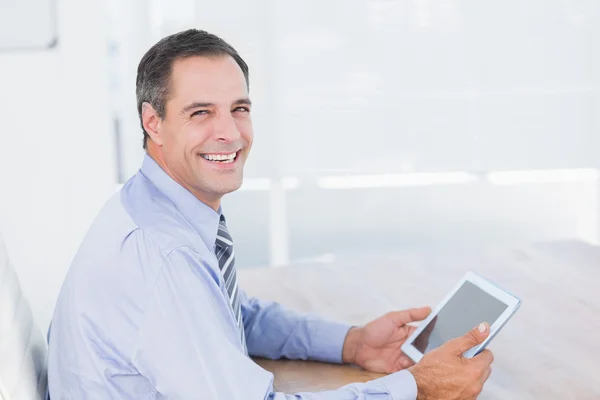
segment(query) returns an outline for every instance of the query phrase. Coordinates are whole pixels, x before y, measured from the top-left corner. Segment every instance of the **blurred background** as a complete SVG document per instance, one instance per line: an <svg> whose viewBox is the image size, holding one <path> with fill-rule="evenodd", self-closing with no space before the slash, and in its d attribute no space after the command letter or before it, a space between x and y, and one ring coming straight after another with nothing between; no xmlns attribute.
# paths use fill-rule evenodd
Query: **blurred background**
<svg viewBox="0 0 600 400"><path fill-rule="evenodd" d="M135 105L135 73L142 54L161 37L193 26L220 35L239 51L250 67L255 141L243 188L225 199L224 209L235 240L238 268L336 261L409 249L467 251L475 247L571 239L594 246L600 242L600 95L600 3L595 0L505 0L497 3L468 0L308 0L297 2L266 0L109 0L0 0L0 228L25 292L30 297L38 324L47 327L61 282L85 232L104 203L139 167L143 156L142 135Z"/></svg>

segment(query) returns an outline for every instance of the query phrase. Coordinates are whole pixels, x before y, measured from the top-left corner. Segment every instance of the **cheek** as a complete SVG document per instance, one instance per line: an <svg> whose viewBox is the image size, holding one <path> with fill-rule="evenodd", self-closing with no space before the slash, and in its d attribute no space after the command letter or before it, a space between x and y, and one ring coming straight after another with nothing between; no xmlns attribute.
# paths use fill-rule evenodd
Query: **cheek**
<svg viewBox="0 0 600 400"><path fill-rule="evenodd" d="M236 124L238 130L243 138L250 144L252 143L253 139L253 129L251 121L249 117L248 119L241 121Z"/></svg>
<svg viewBox="0 0 600 400"><path fill-rule="evenodd" d="M183 127L180 138L180 145L186 152L191 153L196 153L198 149L202 148L205 142L210 139L211 135L210 134L211 131L210 128L203 124L196 123L192 123L184 126Z"/></svg>
<svg viewBox="0 0 600 400"><path fill-rule="evenodd" d="M169 122L165 120L164 127L162 134L164 147L170 152L175 151L180 147L180 143L182 140L182 126L173 122Z"/></svg>
<svg viewBox="0 0 600 400"><path fill-rule="evenodd" d="M170 138L169 145L169 152L173 154L173 155L180 156L182 152L186 152L187 148L187 139L186 141L185 136L180 133L179 134L175 134Z"/></svg>

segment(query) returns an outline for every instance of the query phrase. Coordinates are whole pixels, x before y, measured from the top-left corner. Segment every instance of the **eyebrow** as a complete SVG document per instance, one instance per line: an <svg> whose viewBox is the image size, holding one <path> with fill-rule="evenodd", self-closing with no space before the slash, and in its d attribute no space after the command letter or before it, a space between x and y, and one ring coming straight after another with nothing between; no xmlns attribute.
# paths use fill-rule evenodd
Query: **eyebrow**
<svg viewBox="0 0 600 400"><path fill-rule="evenodd" d="M194 102L182 108L181 114L184 114L194 109L199 108L204 108L214 106L216 105L214 103L206 102ZM241 98L235 101L234 101L232 105L246 105L250 106L252 103L250 99L246 97L247 98Z"/></svg>

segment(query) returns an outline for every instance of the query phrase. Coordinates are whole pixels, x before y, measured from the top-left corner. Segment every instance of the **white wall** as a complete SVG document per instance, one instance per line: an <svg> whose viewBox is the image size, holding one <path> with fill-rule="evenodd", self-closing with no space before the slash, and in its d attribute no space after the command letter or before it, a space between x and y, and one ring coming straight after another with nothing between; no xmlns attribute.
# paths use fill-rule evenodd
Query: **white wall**
<svg viewBox="0 0 600 400"><path fill-rule="evenodd" d="M390 252L406 249L425 248L432 252L437 248L452 248L468 251L480 247L497 247L529 244L533 242L563 240L579 240L598 245L600 237L598 208L600 185L594 173L575 179L566 179L547 182L526 182L507 184L496 184L483 177L472 182L462 184L352 189L320 189L310 180L302 180L297 188L287 192L287 219L289 226L291 261L296 261L328 255L342 256L355 253ZM236 241L236 265L240 267L262 266L269 264L269 204L267 191L240 191L227 197L224 203L230 231Z"/></svg>
<svg viewBox="0 0 600 400"><path fill-rule="evenodd" d="M56 296L69 264L87 228L103 203L114 190L115 175L113 158L114 150L111 122L109 118L104 10L103 2L88 0L58 0L59 32L58 48L49 51L0 53L0 117L1 125L0 168L0 228L7 243L9 254L20 277L23 289L32 304L34 316L43 329L49 324Z"/></svg>

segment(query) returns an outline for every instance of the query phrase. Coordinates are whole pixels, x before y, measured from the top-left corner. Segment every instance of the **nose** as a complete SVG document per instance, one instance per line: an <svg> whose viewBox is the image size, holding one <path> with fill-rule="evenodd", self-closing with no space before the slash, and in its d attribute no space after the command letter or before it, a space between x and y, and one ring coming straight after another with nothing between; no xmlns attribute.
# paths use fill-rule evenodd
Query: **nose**
<svg viewBox="0 0 600 400"><path fill-rule="evenodd" d="M241 134L237 127L235 120L231 114L232 113L223 113L218 119L215 129L215 140L223 142L234 142L240 138Z"/></svg>

